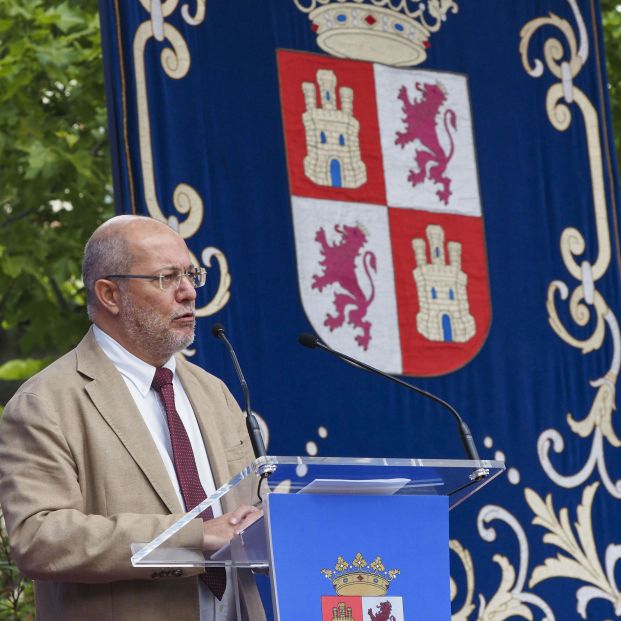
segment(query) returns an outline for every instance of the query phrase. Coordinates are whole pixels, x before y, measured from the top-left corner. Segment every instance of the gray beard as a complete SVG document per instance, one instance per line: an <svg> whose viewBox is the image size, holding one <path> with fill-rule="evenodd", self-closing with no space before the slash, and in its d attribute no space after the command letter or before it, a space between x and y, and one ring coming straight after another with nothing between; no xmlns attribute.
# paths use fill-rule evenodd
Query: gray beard
<svg viewBox="0 0 621 621"><path fill-rule="evenodd" d="M145 350L155 359L167 359L176 353L186 349L194 340L195 336L194 329L190 335L182 335L171 330L168 322L155 312L150 310L137 308L129 296L126 296L119 318L130 341L138 345L140 349Z"/></svg>

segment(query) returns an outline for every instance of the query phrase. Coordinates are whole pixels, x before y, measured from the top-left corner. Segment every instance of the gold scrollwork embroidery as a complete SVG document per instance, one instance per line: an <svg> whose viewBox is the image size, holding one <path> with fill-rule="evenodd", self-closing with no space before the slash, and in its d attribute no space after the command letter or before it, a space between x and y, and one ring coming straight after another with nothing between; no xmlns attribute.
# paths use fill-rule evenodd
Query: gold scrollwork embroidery
<svg viewBox="0 0 621 621"><path fill-rule="evenodd" d="M197 233L203 221L204 211L203 201L196 189L186 183L179 183L173 192L172 203L178 214L187 216L183 220L174 215L167 218L160 207L157 196L151 137L151 128L144 56L147 43L152 38L160 42L168 41L169 47L163 49L160 55L161 66L168 77L178 80L187 76L191 62L190 52L182 34L165 20L177 9L180 0L140 0L141 5L149 14L150 18L140 24L135 33L133 43L140 157L146 207L150 216L170 225L186 240ZM209 316L224 308L230 297L231 277L225 255L216 247L205 247L201 255L206 267L210 267L213 258L219 266L220 280L216 293L210 302L195 312L199 318ZM205 19L205 0L197 0L195 14L191 14L187 4L182 5L181 13L185 22L193 26L199 25Z"/></svg>
<svg viewBox="0 0 621 621"><path fill-rule="evenodd" d="M534 617L531 607L539 608L544 613L544 621L555 621L555 616L548 604L541 598L535 594L524 590L529 564L529 549L526 534L515 516L502 507L495 505L487 505L480 510L478 517L478 530L482 539L490 543L496 541L496 530L489 523L500 520L509 526L517 538L519 547L519 563L517 572L507 557L501 554L494 554L492 560L499 565L501 573L500 583L489 601L479 593L479 609L476 617L477 621L502 621L516 617L533 621ZM473 602L475 575L470 553L456 541L451 541L449 547L456 553L463 565L466 575L466 594L465 601L460 610L452 615L452 621L467 621L475 608ZM454 601L457 591L454 581L451 578L451 601Z"/></svg>
<svg viewBox="0 0 621 621"><path fill-rule="evenodd" d="M564 437L554 429L546 429L536 443L543 470L555 484L567 488L574 488L584 484L597 467L601 480L585 487L577 510L576 537L569 520L567 508L561 509L557 517L549 494L544 502L531 488L524 489L525 500L535 515L531 523L547 529L542 542L558 547L563 553L547 559L529 573L529 548L526 533L516 518L504 508L494 505L483 506L477 518L480 537L489 543L496 540L496 530L489 525L491 521L502 520L514 531L519 545L518 572L504 555L496 554L492 558L501 567L501 582L488 603L481 594L477 621L500 621L515 617L533 620L533 605L544 614L543 621L554 621L554 614L549 605L536 594L524 590L527 580L529 590L551 578L573 578L585 583L576 591L577 613L586 620L588 603L597 598L610 601L617 617L621 616L621 595L615 580L615 566L621 555L621 545L609 544L606 549L604 567L599 558L593 530L591 514L594 496L601 483L614 497L621 498L621 481L613 483L607 473L604 454L604 437L614 448L621 445L612 425L617 380L621 361L621 336L616 318L595 285L607 271L611 258L611 246L606 207L597 113L585 95L573 85L573 80L586 61L589 47L585 26L576 0L567 0L575 17L580 40L579 46L570 23L554 14L530 21L521 31L520 51L525 69L534 78L544 74L544 65L538 58L531 63L527 55L531 39L542 26L555 27L566 39L565 47L554 37L544 43L544 58L549 71L561 81L548 88L546 107L550 123L559 131L567 130L572 120L572 104L576 105L585 119L598 249L598 256L593 264L577 260L586 250L585 238L577 229L568 226L561 235L561 256L568 271L578 282L571 294L565 282L555 280L549 286L547 304L550 325L559 337L585 354L601 349L608 332L612 341L612 359L608 373L590 383L597 391L588 415L577 421L571 413L567 413L567 423L573 432L584 439L592 435L591 453L581 472L565 477L555 470L549 459L550 449L560 454L564 449ZM449 546L460 559L466 573L466 601L452 617L452 621L467 621L473 611L474 569L470 554L456 541ZM582 340L575 338L563 324L556 309L557 297L568 301L569 315L578 326L595 325L589 337ZM455 600L457 587L451 578L451 601Z"/></svg>
<svg viewBox="0 0 621 621"><path fill-rule="evenodd" d="M572 123L572 105L576 106L584 120L589 163L597 245L597 255L594 262L579 258L586 252L587 245L581 231L569 226L562 232L560 242L561 257L568 272L578 282L570 295L569 288L563 281L555 280L549 284L546 306L551 327L562 340L586 354L600 349L605 341L607 327L612 339L613 353L610 367L604 376L591 382L591 386L598 389L590 411L583 420L577 422L569 412L566 420L573 432L584 438L593 435L591 455L581 471L571 476L560 475L550 460L550 449L560 453L564 447L563 437L554 429L544 430L538 441L539 458L546 473L555 483L564 487L575 487L584 483L596 467L607 490L617 498L621 498L621 480L612 482L606 468L603 438L617 448L621 444L612 427L612 414L615 409L616 384L621 363L621 337L616 317L597 288L597 283L607 272L611 259L611 243L605 192L598 113L588 98L574 83L574 79L583 67L588 55L588 41L583 20L575 0L569 0L577 23L580 42L579 46L574 30L568 21L553 13L529 22L521 30L520 52L523 65L528 74L537 78L544 74L544 65L538 57L531 63L528 53L533 35L543 27L553 27L564 36L564 44L555 37L548 38L542 47L545 64L552 75L560 80L549 87L546 98L546 109L551 125L559 131L565 131ZM559 298L563 301L568 300L569 315L578 327L593 326L590 336L581 340L573 336L559 317L556 304Z"/></svg>
<svg viewBox="0 0 621 621"><path fill-rule="evenodd" d="M466 592L465 599L460 609L451 616L452 621L467 621L470 615L474 610L476 606L472 603L473 601L475 583L474 568L471 555L468 550L464 548L458 540L449 540L449 549L455 553L461 562L466 575ZM457 584L451 575L450 580L450 594L451 604L455 601L458 591Z"/></svg>
<svg viewBox="0 0 621 621"><path fill-rule="evenodd" d="M543 538L543 542L560 548L565 554L558 553L554 558L548 558L533 570L529 584L530 588L550 578L574 578L591 586L580 587L576 592L577 610L581 617L587 619L587 605L594 599L605 599L612 603L616 616L621 615L621 595L615 581L614 571L616 562L621 556L621 545L609 544L605 554L605 572L599 559L592 526L592 507L594 496L600 484L596 482L584 488L581 504L577 507L577 519L575 526L578 537L575 536L570 523L567 508L562 508L557 516L553 507L551 494L547 495L545 502L531 489L525 489L525 497L535 516L531 523L541 526L548 531Z"/></svg>
<svg viewBox="0 0 621 621"><path fill-rule="evenodd" d="M218 288L212 299L206 306L196 309L196 316L203 317L211 316L226 305L230 297L230 293L231 277L229 273L227 260L224 254L218 249L214 247L207 247L202 250L201 258L204 265L208 268L212 266L212 260L216 261L219 267L220 277Z"/></svg>

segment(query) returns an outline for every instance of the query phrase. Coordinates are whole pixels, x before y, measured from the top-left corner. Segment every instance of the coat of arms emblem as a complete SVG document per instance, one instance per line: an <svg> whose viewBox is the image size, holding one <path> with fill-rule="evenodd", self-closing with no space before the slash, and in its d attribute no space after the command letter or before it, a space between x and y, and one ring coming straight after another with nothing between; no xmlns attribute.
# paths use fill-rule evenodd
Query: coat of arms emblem
<svg viewBox="0 0 621 621"><path fill-rule="evenodd" d="M331 581L336 592L336 596L322 596L322 621L404 621L403 597L386 594L390 585L400 572L398 569L386 570L380 556L369 564L359 551L350 564L340 555L333 569L323 569L322 574Z"/></svg>
<svg viewBox="0 0 621 621"><path fill-rule="evenodd" d="M300 292L305 312L318 335L332 346L388 372L418 376L440 375L465 365L480 350L489 330L491 313L483 223L467 82L465 76L428 70L395 68L375 63L337 59L301 52L279 51L279 66L281 97L291 193Z"/></svg>

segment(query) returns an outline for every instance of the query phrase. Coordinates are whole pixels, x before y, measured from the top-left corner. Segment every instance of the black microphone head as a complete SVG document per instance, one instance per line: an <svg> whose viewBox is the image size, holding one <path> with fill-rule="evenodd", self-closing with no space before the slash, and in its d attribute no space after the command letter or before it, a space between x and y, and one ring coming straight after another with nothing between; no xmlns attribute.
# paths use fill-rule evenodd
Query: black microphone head
<svg viewBox="0 0 621 621"><path fill-rule="evenodd" d="M319 338L314 335L306 333L301 333L298 338L298 342L302 345L309 348L316 348L319 343Z"/></svg>
<svg viewBox="0 0 621 621"><path fill-rule="evenodd" d="M212 326L211 332L214 337L219 338L220 338L220 336L225 334L225 330L224 326L220 323L217 323Z"/></svg>

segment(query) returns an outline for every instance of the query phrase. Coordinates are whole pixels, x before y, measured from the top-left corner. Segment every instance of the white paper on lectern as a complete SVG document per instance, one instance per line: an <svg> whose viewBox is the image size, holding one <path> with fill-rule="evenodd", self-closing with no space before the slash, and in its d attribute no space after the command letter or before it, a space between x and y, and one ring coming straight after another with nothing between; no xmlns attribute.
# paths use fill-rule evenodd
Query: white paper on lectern
<svg viewBox="0 0 621 621"><path fill-rule="evenodd" d="M393 495L410 482L410 479L402 478L396 478L392 479L351 480L343 479L315 479L299 491L300 494L321 494L325 495L336 494L341 495L358 494L381 495Z"/></svg>

